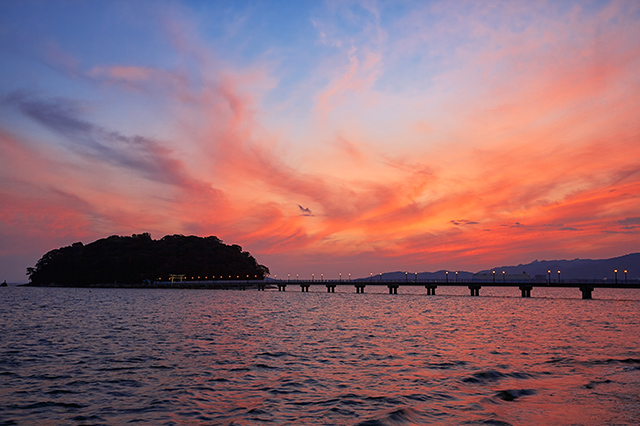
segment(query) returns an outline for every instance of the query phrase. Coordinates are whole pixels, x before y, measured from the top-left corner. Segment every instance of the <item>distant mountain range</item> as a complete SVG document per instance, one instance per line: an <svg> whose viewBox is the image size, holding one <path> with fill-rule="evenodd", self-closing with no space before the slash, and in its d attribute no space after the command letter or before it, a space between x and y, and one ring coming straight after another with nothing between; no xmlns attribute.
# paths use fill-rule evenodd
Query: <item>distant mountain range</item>
<svg viewBox="0 0 640 426"><path fill-rule="evenodd" d="M501 266L480 271L477 273L490 273L495 270L497 274L502 274L502 270L508 275L515 275L524 273L529 274L533 279L537 274L546 277L550 270L553 279L557 279L557 271L561 271L561 279L615 279L614 270L618 269L618 281L625 280L625 270L627 270L627 280L640 281L640 253L633 253L622 256L608 259L596 259L550 260L534 261L530 263L513 266ZM384 273L366 278L361 278L362 281L373 279L394 280L401 280L406 279L410 281L416 278L416 274L402 271ZM417 274L417 280L445 280L447 271L441 270L434 272L421 272ZM475 273L466 271L458 271L457 275L459 280L470 280ZM455 281L456 271L448 271L449 280Z"/></svg>
<svg viewBox="0 0 640 426"><path fill-rule="evenodd" d="M525 271L533 277L536 275L546 275L550 270L552 275L557 275L557 271L561 271L561 275L563 279L614 279L615 275L614 270L618 270L618 280L624 280L624 271L627 270L627 279L637 281L640 277L640 253L634 253L618 257L607 259L600 259L596 260L584 259L541 261L534 261L528 264L522 264L515 266L503 266L480 272L488 272L492 270L500 271L504 270L508 274L516 274Z"/></svg>

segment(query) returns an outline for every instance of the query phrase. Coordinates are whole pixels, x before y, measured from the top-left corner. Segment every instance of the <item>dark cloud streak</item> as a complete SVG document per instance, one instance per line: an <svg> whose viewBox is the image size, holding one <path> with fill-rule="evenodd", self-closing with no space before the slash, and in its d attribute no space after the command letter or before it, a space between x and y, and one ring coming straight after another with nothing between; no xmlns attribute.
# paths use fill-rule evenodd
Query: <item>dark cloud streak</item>
<svg viewBox="0 0 640 426"><path fill-rule="evenodd" d="M116 131L111 131L80 118L84 108L80 103L71 100L59 98L47 101L31 99L21 93L14 93L6 98L5 102L14 105L25 115L46 128L62 136L67 147L83 157L101 162L105 162L131 170L151 180L181 186L190 186L194 183L187 176L181 162L171 157L171 151L161 146L157 141L141 136L125 136Z"/></svg>
<svg viewBox="0 0 640 426"><path fill-rule="evenodd" d="M474 225L479 224L479 222L467 220L452 220L449 222L456 226L465 225Z"/></svg>
<svg viewBox="0 0 640 426"><path fill-rule="evenodd" d="M634 230L640 228L640 217L629 217L618 221L618 224L621 225L621 229L630 230Z"/></svg>
<svg viewBox="0 0 640 426"><path fill-rule="evenodd" d="M300 205L298 205L299 208L303 216L312 216L312 214L311 210Z"/></svg>

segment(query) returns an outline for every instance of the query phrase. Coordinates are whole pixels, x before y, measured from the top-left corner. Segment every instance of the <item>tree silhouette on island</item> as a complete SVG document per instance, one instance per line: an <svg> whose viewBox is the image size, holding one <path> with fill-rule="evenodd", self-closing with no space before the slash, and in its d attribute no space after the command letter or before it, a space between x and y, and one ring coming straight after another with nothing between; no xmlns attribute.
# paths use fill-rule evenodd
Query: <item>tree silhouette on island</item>
<svg viewBox="0 0 640 426"><path fill-rule="evenodd" d="M40 258L34 267L26 268L31 286L89 286L99 284L135 285L165 280L169 280L170 275L183 275L188 279L223 279L262 280L270 272L267 267L259 264L248 252L243 251L239 245L227 245L215 236L204 237L175 235L168 235L159 240L153 240L148 232L127 237L114 235L85 245L80 242L50 251Z"/></svg>

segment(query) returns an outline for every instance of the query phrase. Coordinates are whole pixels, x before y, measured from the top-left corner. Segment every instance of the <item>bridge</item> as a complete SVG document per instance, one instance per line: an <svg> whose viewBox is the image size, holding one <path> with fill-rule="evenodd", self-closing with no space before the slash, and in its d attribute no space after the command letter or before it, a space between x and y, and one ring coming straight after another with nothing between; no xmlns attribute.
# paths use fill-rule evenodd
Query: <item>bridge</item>
<svg viewBox="0 0 640 426"><path fill-rule="evenodd" d="M356 293L364 293L367 286L386 286L390 294L398 294L399 287L425 287L427 295L435 295L438 287L452 286L459 287L468 287L471 296L479 296L482 287L515 287L519 289L522 297L530 297L534 288L578 288L582 294L582 299L592 299L592 294L595 288L620 289L640 289L640 282L632 282L622 281L608 282L604 280L578 280L535 282L531 281L461 281L425 280L368 280L364 279L351 281L337 280L289 280L281 280L263 281L255 282L259 290L264 291L268 284L277 286L278 291L286 291L287 286L299 286L302 292L308 292L311 286L325 286L328 293L334 293L337 286L349 286L354 287Z"/></svg>

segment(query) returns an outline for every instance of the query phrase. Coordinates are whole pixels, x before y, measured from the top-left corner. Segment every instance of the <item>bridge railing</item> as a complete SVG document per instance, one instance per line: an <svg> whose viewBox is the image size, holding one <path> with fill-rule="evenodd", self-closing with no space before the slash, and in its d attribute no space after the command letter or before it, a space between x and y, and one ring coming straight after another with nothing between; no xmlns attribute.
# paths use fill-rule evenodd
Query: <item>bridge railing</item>
<svg viewBox="0 0 640 426"><path fill-rule="evenodd" d="M400 284L404 283L409 284L429 284L436 283L445 285L450 284L487 284L516 283L538 285L563 283L570 284L635 284L640 283L640 279L635 280L627 279L629 280L600 279L564 279L538 280L534 279L526 280L519 280L496 278L495 280L489 279L397 279L363 278L350 280L346 279L288 279L269 279L265 282L282 283L289 283L294 284L299 283L324 284L328 283L343 284L377 284L396 283Z"/></svg>

